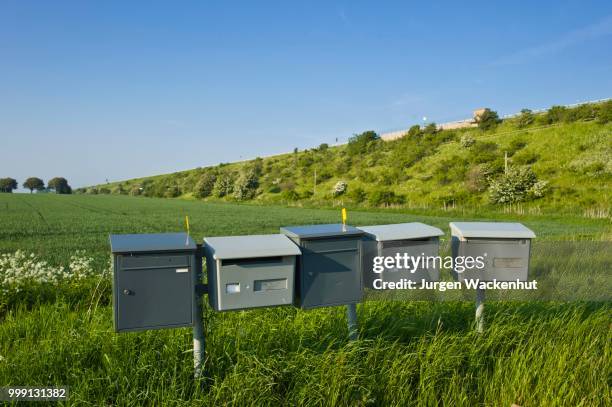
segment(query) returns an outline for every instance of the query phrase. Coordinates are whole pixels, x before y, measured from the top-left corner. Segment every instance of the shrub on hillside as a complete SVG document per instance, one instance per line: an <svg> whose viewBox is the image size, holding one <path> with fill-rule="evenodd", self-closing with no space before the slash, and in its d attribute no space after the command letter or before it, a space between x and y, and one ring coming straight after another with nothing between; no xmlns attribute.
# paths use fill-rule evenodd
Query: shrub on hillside
<svg viewBox="0 0 612 407"><path fill-rule="evenodd" d="M598 113L598 122L601 124L612 122L612 100L607 100L609 101L604 102L601 106Z"/></svg>
<svg viewBox="0 0 612 407"><path fill-rule="evenodd" d="M138 196L142 194L142 189L139 185L135 185L133 186L132 186L129 192L129 195L134 196Z"/></svg>
<svg viewBox="0 0 612 407"><path fill-rule="evenodd" d="M469 148L473 146L475 142L475 140L470 133L467 133L463 135L460 140L460 144L462 148Z"/></svg>
<svg viewBox="0 0 612 407"><path fill-rule="evenodd" d="M546 123L551 124L563 121L565 118L568 109L563 106L559 106L555 105L557 106L552 106L547 112L545 115L545 119Z"/></svg>
<svg viewBox="0 0 612 407"><path fill-rule="evenodd" d="M369 194L368 198L369 204L376 207L383 206L387 206L401 204L404 202L404 197L401 195L397 195L394 191L385 189L376 189Z"/></svg>
<svg viewBox="0 0 612 407"><path fill-rule="evenodd" d="M520 114L517 118L517 127L520 128L524 128L534 123L535 119L535 117L533 113L530 109L522 109Z"/></svg>
<svg viewBox="0 0 612 407"><path fill-rule="evenodd" d="M163 197L168 198L174 198L180 196L181 194L180 188L176 185L172 185L167 187L163 195Z"/></svg>
<svg viewBox="0 0 612 407"><path fill-rule="evenodd" d="M348 185L345 181L338 181L334 186L332 192L332 194L334 197L342 195L347 191Z"/></svg>
<svg viewBox="0 0 612 407"><path fill-rule="evenodd" d="M498 145L493 142L481 141L477 141L471 148L471 154L470 161L477 164L485 163L496 159L498 155L497 152Z"/></svg>
<svg viewBox="0 0 612 407"><path fill-rule="evenodd" d="M490 202L498 204L506 204L524 201L531 197L536 197L532 188L538 181L537 177L530 167L522 167L518 168L510 168L508 172L495 179L490 182L489 191ZM542 197L546 190L546 184L541 184L537 187L537 194L542 194L538 197Z"/></svg>
<svg viewBox="0 0 612 407"><path fill-rule="evenodd" d="M536 153L531 151L522 151L513 156L513 163L521 165L533 164L534 163L538 160L540 156Z"/></svg>
<svg viewBox="0 0 612 407"><path fill-rule="evenodd" d="M356 187L358 188L351 188L347 195L352 201L356 203L360 203L364 202L367 198L367 194L365 190L360 187Z"/></svg>
<svg viewBox="0 0 612 407"><path fill-rule="evenodd" d="M298 192L293 189L288 189L290 190L284 190L280 195L283 200L288 201L292 201L290 202L296 201L300 199L300 196Z"/></svg>
<svg viewBox="0 0 612 407"><path fill-rule="evenodd" d="M512 140L511 140L509 144L508 151L507 149L508 156L512 156L518 151L522 149L527 146L527 142L524 139L520 138L516 138Z"/></svg>
<svg viewBox="0 0 612 407"><path fill-rule="evenodd" d="M486 108L483 113L482 113L476 117L476 121L479 129L485 131L493 129L501 122L498 115L496 111Z"/></svg>
<svg viewBox="0 0 612 407"><path fill-rule="evenodd" d="M194 195L198 198L205 198L211 195L213 191L215 184L217 178L215 174L211 172L205 172L200 178L196 184L194 190Z"/></svg>
<svg viewBox="0 0 612 407"><path fill-rule="evenodd" d="M347 146L347 153L350 155L358 155L366 153L373 150L377 144L379 142L380 138L376 132L372 131L366 131L360 134L352 136L349 140Z"/></svg>
<svg viewBox="0 0 612 407"><path fill-rule="evenodd" d="M213 196L220 198L228 196L233 192L233 176L230 174L224 173L217 176L213 190Z"/></svg>
<svg viewBox="0 0 612 407"><path fill-rule="evenodd" d="M246 200L254 198L256 194L257 189L259 185L258 177L253 169L250 169L243 172L238 178L234 186L233 193L234 198L238 200Z"/></svg>
<svg viewBox="0 0 612 407"><path fill-rule="evenodd" d="M476 165L468 170L466 176L465 183L466 187L469 192L481 192L485 191L488 186L488 181L489 175L485 165Z"/></svg>

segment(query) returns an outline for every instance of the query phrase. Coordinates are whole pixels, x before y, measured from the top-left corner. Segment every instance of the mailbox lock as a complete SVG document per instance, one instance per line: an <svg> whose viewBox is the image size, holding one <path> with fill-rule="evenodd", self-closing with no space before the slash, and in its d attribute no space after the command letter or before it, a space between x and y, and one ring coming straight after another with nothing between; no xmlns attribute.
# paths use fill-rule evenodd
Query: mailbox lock
<svg viewBox="0 0 612 407"><path fill-rule="evenodd" d="M132 295L133 293L132 291L128 289L124 289L123 292L124 295Z"/></svg>

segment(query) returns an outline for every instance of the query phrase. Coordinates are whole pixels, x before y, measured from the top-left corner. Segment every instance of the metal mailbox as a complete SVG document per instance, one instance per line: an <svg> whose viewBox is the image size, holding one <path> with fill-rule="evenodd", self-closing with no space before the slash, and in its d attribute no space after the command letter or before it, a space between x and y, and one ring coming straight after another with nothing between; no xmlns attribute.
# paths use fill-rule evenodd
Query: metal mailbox
<svg viewBox="0 0 612 407"><path fill-rule="evenodd" d="M284 235L280 234L268 235L237 236L204 238L204 254L206 258L210 304L216 311L235 310L259 307L266 307L282 305L292 305L294 296L294 282L296 258L301 253L298 247Z"/></svg>
<svg viewBox="0 0 612 407"><path fill-rule="evenodd" d="M282 227L280 231L301 247L302 253L298 262L296 284L296 305L306 309L323 306L333 306L351 304L361 301L363 295L361 271L361 254L362 246L361 239L364 232L356 228L340 224L287 227Z"/></svg>
<svg viewBox="0 0 612 407"><path fill-rule="evenodd" d="M169 233L167 234L131 234L110 236L111 251L113 255L113 293L114 327L117 332L183 327L193 325L192 305L194 300L193 276L196 259L196 244L186 233Z"/></svg>
<svg viewBox="0 0 612 407"><path fill-rule="evenodd" d="M404 279L417 282L422 280L435 281L439 280L439 261L430 261L426 263L428 257L439 256L439 237L444 234L441 229L417 222L396 224L357 227L365 233L363 244L363 260L362 265L364 284L366 288L375 289L381 286L375 282L398 282ZM414 268L414 262L408 262L409 269L403 266L400 268L386 269L379 273L374 272L373 267L375 257L380 256L385 257L389 256L394 257L398 254L402 256L406 255L415 258L422 258L421 263L418 263L418 267Z"/></svg>
<svg viewBox="0 0 612 407"><path fill-rule="evenodd" d="M480 269L473 267L460 273L453 269L454 279L461 281L465 279L478 279L482 281L514 281L519 280L524 282L528 279L531 239L535 238L535 233L520 223L486 222L450 222L452 254L455 259L459 256L465 257L469 256L474 258L482 255L484 267Z"/></svg>

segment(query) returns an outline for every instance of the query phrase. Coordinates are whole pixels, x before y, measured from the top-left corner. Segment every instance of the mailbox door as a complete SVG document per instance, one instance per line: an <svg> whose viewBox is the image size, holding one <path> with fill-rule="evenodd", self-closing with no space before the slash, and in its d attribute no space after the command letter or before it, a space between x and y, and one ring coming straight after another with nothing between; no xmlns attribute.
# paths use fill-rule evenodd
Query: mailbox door
<svg viewBox="0 0 612 407"><path fill-rule="evenodd" d="M479 271L475 269L464 272L464 278L479 278L486 281L490 281L494 279L500 281L515 281L517 280L526 281L528 277L528 270L530 247L530 239L471 239L460 243L463 245L462 255L475 257L478 256L484 256L485 267L483 271Z"/></svg>
<svg viewBox="0 0 612 407"><path fill-rule="evenodd" d="M190 256L126 256L119 259L119 270L115 273L116 284L115 288L116 304L116 313L115 318L117 331L123 331L168 328L172 328L192 325L192 306L193 290L192 286Z"/></svg>
<svg viewBox="0 0 612 407"><path fill-rule="evenodd" d="M397 253L403 255L404 253L415 258L421 258L417 261L423 262L427 261L427 257L437 256L439 251L437 239L429 239L425 240L402 240L381 242L382 244L381 255L395 257ZM437 281L439 278L439 264L430 259L429 268L421 262L414 272L405 268L397 268L386 270L382 273L380 278L387 282L398 282L402 279L419 282L423 279L430 281ZM409 266L413 268L413 262L409 260Z"/></svg>
<svg viewBox="0 0 612 407"><path fill-rule="evenodd" d="M354 303L361 301L362 297L362 286L360 258L361 244L360 238L345 239L327 238L322 239L303 241L304 249L301 258L300 283L300 303L303 308L311 308L321 306L330 306Z"/></svg>
<svg viewBox="0 0 612 407"><path fill-rule="evenodd" d="M220 270L216 280L216 296L219 300L218 311L282 305L291 305L293 301L295 260L295 256L283 256L281 257L273 257L249 259L222 260Z"/></svg>

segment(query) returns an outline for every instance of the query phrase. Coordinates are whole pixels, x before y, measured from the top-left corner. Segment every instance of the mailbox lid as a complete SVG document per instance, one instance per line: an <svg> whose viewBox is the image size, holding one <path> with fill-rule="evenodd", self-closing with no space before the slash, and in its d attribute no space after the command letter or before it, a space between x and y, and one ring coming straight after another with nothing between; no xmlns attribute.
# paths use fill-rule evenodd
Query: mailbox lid
<svg viewBox="0 0 612 407"><path fill-rule="evenodd" d="M411 240L414 239L427 239L444 235L444 233L441 229L418 222L413 222L409 223L366 226L359 227L357 228L365 232L367 236L378 241Z"/></svg>
<svg viewBox="0 0 612 407"><path fill-rule="evenodd" d="M451 222L449 225L453 235L463 238L489 238L512 239L531 239L536 237L534 232L520 223L500 222Z"/></svg>
<svg viewBox="0 0 612 407"><path fill-rule="evenodd" d="M129 253L173 252L180 251L192 251L196 250L196 245L192 238L185 233L156 233L154 234L114 234L110 235L111 252L114 254Z"/></svg>
<svg viewBox="0 0 612 407"><path fill-rule="evenodd" d="M243 259L267 257L290 256L296 256L301 254L299 247L283 234L273 234L269 235L230 236L224 237L213 237L204 239L205 244L215 260Z"/></svg>
<svg viewBox="0 0 612 407"><path fill-rule="evenodd" d="M281 227L280 232L289 237L295 239L303 240L323 238L347 236L362 236L364 232L352 226L340 224L323 224L319 225L313 225L297 226Z"/></svg>

